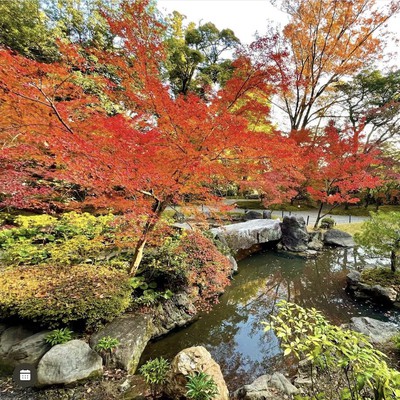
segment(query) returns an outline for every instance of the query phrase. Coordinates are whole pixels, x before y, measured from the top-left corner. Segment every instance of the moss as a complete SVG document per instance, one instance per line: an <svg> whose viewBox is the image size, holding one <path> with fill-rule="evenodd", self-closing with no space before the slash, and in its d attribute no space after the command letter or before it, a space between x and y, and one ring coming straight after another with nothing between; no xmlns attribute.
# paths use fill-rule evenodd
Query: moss
<svg viewBox="0 0 400 400"><path fill-rule="evenodd" d="M17 316L21 318L37 322L43 326L54 327L75 322L83 323L87 326L92 326L104 321L109 321L129 307L131 290L126 273L99 266L78 265L69 267L51 266L41 266L17 267L5 269L0 276L0 314L7 316Z"/></svg>
<svg viewBox="0 0 400 400"><path fill-rule="evenodd" d="M394 274L389 268L377 268L375 269L368 269L364 270L361 274L361 282L370 285L380 285L384 287L400 287L400 271L396 271Z"/></svg>

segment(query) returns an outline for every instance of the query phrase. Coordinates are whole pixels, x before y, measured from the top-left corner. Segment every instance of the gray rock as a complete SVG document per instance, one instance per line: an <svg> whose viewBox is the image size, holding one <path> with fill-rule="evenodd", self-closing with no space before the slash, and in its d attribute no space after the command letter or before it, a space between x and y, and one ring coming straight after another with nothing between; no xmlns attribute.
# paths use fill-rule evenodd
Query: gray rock
<svg viewBox="0 0 400 400"><path fill-rule="evenodd" d="M272 211L270 210L264 210L262 214L262 218L265 219L271 219L272 217Z"/></svg>
<svg viewBox="0 0 400 400"><path fill-rule="evenodd" d="M2 333L0 337L0 357L7 355L11 348L18 343L24 339L34 334L32 331L27 329L21 325L17 326L12 326L5 329Z"/></svg>
<svg viewBox="0 0 400 400"><path fill-rule="evenodd" d="M227 257L231 265L231 273L232 275L238 272L238 265L236 260L233 256L229 255Z"/></svg>
<svg viewBox="0 0 400 400"><path fill-rule="evenodd" d="M119 343L110 357L110 366L126 370L131 373L135 372L139 362L142 353L145 347L152 336L154 329L151 316L143 314L127 314L116 318L102 329L93 335L90 340L90 346L94 349L100 339L107 336L118 339Z"/></svg>
<svg viewBox="0 0 400 400"><path fill-rule="evenodd" d="M3 323L0 323L0 337L2 333L2 332L6 330L9 326Z"/></svg>
<svg viewBox="0 0 400 400"><path fill-rule="evenodd" d="M176 355L171 363L171 370L170 370L165 389L166 393L174 399L178 399L185 396L187 379L188 375L192 375L195 373L203 372L211 376L218 388L218 393L214 398L214 400L229 400L229 393L219 366L212 358L209 352L203 346L198 346L196 347L191 347L183 350Z"/></svg>
<svg viewBox="0 0 400 400"><path fill-rule="evenodd" d="M321 232L320 231L310 232L309 235L310 239L307 245L310 250L313 250L318 251L322 250L324 246L323 241L323 236Z"/></svg>
<svg viewBox="0 0 400 400"><path fill-rule="evenodd" d="M275 373L271 375L263 375L257 378L253 383L246 385L234 392L234 398L241 400L281 400L283 395L287 395L291 396L299 392L297 388L291 384L291 383L282 373Z"/></svg>
<svg viewBox="0 0 400 400"><path fill-rule="evenodd" d="M352 235L351 235L346 232L341 231L336 229L329 229L324 235L324 243L328 245L334 246L347 247L354 247L355 245L354 239L353 239Z"/></svg>
<svg viewBox="0 0 400 400"><path fill-rule="evenodd" d="M357 271L353 270L347 275L346 280L347 278L347 284L350 285L356 285L360 281L361 273Z"/></svg>
<svg viewBox="0 0 400 400"><path fill-rule="evenodd" d="M399 332L399 327L392 323L386 322L381 321L367 317L352 317L350 323L345 326L352 330L359 332L369 337L372 343L384 343L391 339L391 337Z"/></svg>
<svg viewBox="0 0 400 400"><path fill-rule="evenodd" d="M279 240L282 236L280 224L279 220L272 220L258 219L211 229L211 231L216 237L220 239L222 243L226 243L230 249L236 252L240 250L248 249L255 245Z"/></svg>
<svg viewBox="0 0 400 400"><path fill-rule="evenodd" d="M388 301L393 303L396 302L398 294L396 290L390 287L383 287L380 285L373 285L371 289L375 296L379 298L381 297L382 298Z"/></svg>
<svg viewBox="0 0 400 400"><path fill-rule="evenodd" d="M249 211L245 211L244 215L244 219L246 220L263 219L263 213L256 211L251 210Z"/></svg>
<svg viewBox="0 0 400 400"><path fill-rule="evenodd" d="M193 321L197 315L197 310L193 303L193 299L185 292L181 292L176 294L170 299L157 306L153 313L153 332L151 337L152 339L163 335L176 328L181 327Z"/></svg>
<svg viewBox="0 0 400 400"><path fill-rule="evenodd" d="M307 250L308 246L309 238L305 221L303 217L289 216L285 216L281 225L282 235L282 240L281 242L285 249L295 252L301 252Z"/></svg>
<svg viewBox="0 0 400 400"><path fill-rule="evenodd" d="M193 228L190 224L186 222L180 223L177 222L172 224L172 227L174 227L183 231L192 231L193 229Z"/></svg>
<svg viewBox="0 0 400 400"><path fill-rule="evenodd" d="M73 340L63 344L57 345L53 347L43 356L38 365L38 386L58 384L66 384L97 376L102 373L102 358L94 351L90 348L88 344L80 340Z"/></svg>
<svg viewBox="0 0 400 400"><path fill-rule="evenodd" d="M46 337L51 331L44 331L35 334L26 338L14 345L9 351L7 355L7 358L11 363L14 367L19 364L24 363L36 365L45 353L50 350L51 346L45 342Z"/></svg>

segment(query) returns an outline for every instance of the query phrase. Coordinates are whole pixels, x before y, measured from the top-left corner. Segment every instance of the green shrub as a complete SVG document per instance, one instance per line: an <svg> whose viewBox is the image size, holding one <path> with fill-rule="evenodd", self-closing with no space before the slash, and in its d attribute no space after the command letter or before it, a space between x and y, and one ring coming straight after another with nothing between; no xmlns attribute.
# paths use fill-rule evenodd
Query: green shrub
<svg viewBox="0 0 400 400"><path fill-rule="evenodd" d="M167 374L170 368L170 364L167 360L162 357L147 361L139 370L143 376L146 382L150 385L153 397L155 399L160 389L165 383L167 379Z"/></svg>
<svg viewBox="0 0 400 400"><path fill-rule="evenodd" d="M96 345L94 349L99 352L102 356L103 359L106 366L108 366L110 361L111 355L115 350L118 345L120 344L119 340L110 336L105 336L100 339Z"/></svg>
<svg viewBox="0 0 400 400"><path fill-rule="evenodd" d="M217 386L212 377L207 374L202 372L191 375L188 376L188 381L186 385L187 390L186 395L189 399L200 400L209 400L214 399L219 392Z"/></svg>
<svg viewBox="0 0 400 400"><path fill-rule="evenodd" d="M44 326L55 327L72 322L84 322L88 327L102 321L109 321L129 307L131 290L126 273L102 266L82 265L68 267L50 266L41 266L15 267L4 270L0 276L0 314L6 316L15 315L25 319L36 321Z"/></svg>
<svg viewBox="0 0 400 400"><path fill-rule="evenodd" d="M73 332L67 328L60 328L62 329L57 329L52 331L51 333L47 335L45 339L46 343L48 343L52 346L65 343L71 340L72 340L72 334Z"/></svg>
<svg viewBox="0 0 400 400"><path fill-rule="evenodd" d="M149 285L155 282L154 288L148 287L154 291L157 286L157 292L161 293L160 298L167 294L165 290L170 287L175 291L181 288L193 288L198 294L198 307L206 310L230 282L229 278L231 267L229 260L217 249L212 240L206 237L201 232L195 232L186 232L166 238L160 246L146 249L140 269L144 280ZM156 293L142 293L146 296L154 297Z"/></svg>
<svg viewBox="0 0 400 400"><path fill-rule="evenodd" d="M330 229L334 227L336 223L334 219L329 217L325 217L321 220L320 224L320 228L325 229Z"/></svg>
<svg viewBox="0 0 400 400"><path fill-rule="evenodd" d="M273 329L280 342L285 355L292 355L299 360L307 360L310 366L309 373L312 383L307 394L313 399L336 400L354 400L369 399L380 400L397 399L400 395L400 372L390 368L385 361L386 357L383 353L373 348L367 337L359 333L332 325L315 309L306 309L286 301L282 301L278 304L279 310L276 316L271 316L271 322L266 324L266 330Z"/></svg>
<svg viewBox="0 0 400 400"><path fill-rule="evenodd" d="M19 216L14 219L17 226L11 229L0 230L0 250L2 250L0 257L1 262L6 265L34 265L46 263L64 265L78 264L83 262L87 259L95 259L109 247L114 247L115 232L117 228L112 224L116 217L109 215L97 217L87 213L81 213L72 212L64 214L60 219L48 215L26 216Z"/></svg>

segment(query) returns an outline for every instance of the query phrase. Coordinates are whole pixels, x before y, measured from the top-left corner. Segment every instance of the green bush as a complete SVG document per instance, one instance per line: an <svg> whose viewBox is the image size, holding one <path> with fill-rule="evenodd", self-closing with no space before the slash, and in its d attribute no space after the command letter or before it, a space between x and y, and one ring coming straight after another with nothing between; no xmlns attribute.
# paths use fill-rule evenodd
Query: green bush
<svg viewBox="0 0 400 400"><path fill-rule="evenodd" d="M155 399L160 389L165 383L167 379L167 374L170 368L170 364L167 360L162 357L147 361L139 370L143 376L146 382L150 385L152 392L153 398Z"/></svg>
<svg viewBox="0 0 400 400"><path fill-rule="evenodd" d="M282 301L278 304L279 310L276 316L271 316L271 322L266 324L266 330L273 329L280 342L285 355L292 355L298 360L307 360L310 366L309 373L312 383L307 397L299 397L304 398L331 400L354 400L369 399L380 400L397 399L400 395L400 372L390 368L385 361L386 357L383 353L373 348L367 337L359 333L332 325L316 309L306 309L286 301Z"/></svg>
<svg viewBox="0 0 400 400"><path fill-rule="evenodd" d="M112 353L115 351L116 347L120 344L119 340L110 336L105 336L100 339L96 345L94 349L100 353L103 359L106 366L108 366L109 365Z"/></svg>
<svg viewBox="0 0 400 400"><path fill-rule="evenodd" d="M34 265L46 263L64 265L79 264L88 259L94 260L105 250L114 246L115 233L117 228L112 224L116 217L109 215L97 217L87 213L78 213L73 212L64 214L60 219L48 215L26 216L19 216L15 218L15 228L0 230L0 261L6 265Z"/></svg>
<svg viewBox="0 0 400 400"><path fill-rule="evenodd" d="M47 344L48 343L52 346L54 346L58 344L63 344L71 340L72 340L72 334L73 332L67 328L60 328L62 329L57 329L52 331L51 333L47 335L45 340Z"/></svg>
<svg viewBox="0 0 400 400"><path fill-rule="evenodd" d="M200 400L210 400L214 399L219 392L217 386L212 377L207 374L202 372L196 374L188 376L188 381L186 385L187 390L186 395L189 399Z"/></svg>
<svg viewBox="0 0 400 400"><path fill-rule="evenodd" d="M42 266L15 267L4 270L0 276L0 314L6 316L18 316L22 318L35 321L44 326L55 327L73 322L83 322L87 326L94 325L101 321L109 321L129 307L131 290L127 274L123 272L113 270L104 266L82 265L63 267L46 265Z"/></svg>
<svg viewBox="0 0 400 400"><path fill-rule="evenodd" d="M320 224L320 228L325 229L330 229L334 227L336 223L334 219L329 217L325 217L321 220Z"/></svg>

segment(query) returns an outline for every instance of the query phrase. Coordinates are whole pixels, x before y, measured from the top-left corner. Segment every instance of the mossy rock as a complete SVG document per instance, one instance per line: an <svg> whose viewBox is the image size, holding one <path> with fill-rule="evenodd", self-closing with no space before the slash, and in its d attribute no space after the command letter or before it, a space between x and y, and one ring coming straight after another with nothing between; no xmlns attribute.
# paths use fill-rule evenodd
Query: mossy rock
<svg viewBox="0 0 400 400"><path fill-rule="evenodd" d="M361 273L360 282L370 285L380 285L384 287L391 287L399 291L400 291L400 271L393 272L388 268L377 268L373 269L366 269Z"/></svg>
<svg viewBox="0 0 400 400"><path fill-rule="evenodd" d="M51 328L76 322L83 323L86 327L93 326L101 322L109 321L124 311L130 305L131 290L126 273L102 266L88 265L78 265L65 267L44 265L43 266L11 267L3 271L0 277L0 314L6 316L16 316L20 318L36 322L43 326Z"/></svg>

